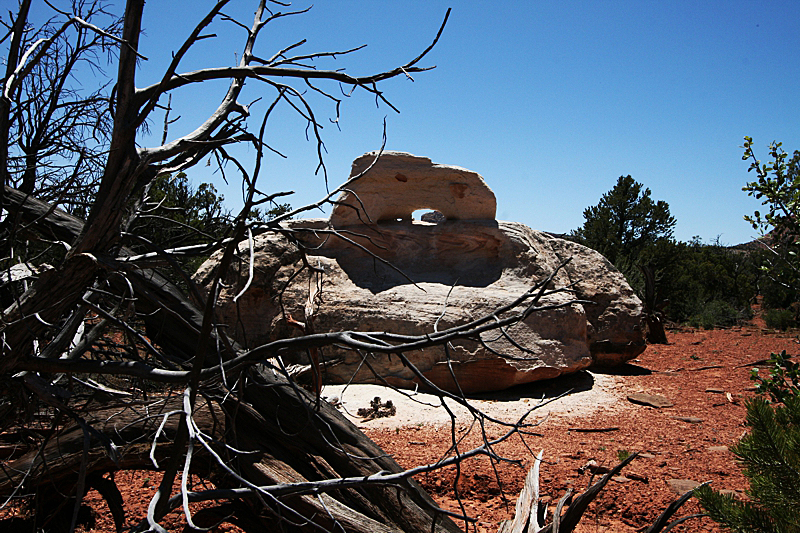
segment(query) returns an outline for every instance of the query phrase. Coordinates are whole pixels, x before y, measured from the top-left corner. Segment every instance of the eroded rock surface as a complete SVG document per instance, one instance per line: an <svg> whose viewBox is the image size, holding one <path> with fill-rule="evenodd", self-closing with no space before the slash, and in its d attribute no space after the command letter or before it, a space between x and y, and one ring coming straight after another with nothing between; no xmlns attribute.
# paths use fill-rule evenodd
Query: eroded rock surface
<svg viewBox="0 0 800 533"><path fill-rule="evenodd" d="M573 258L555 277L554 287L573 286L575 293L554 293L541 303L566 305L534 314L507 330L512 342L496 331L483 336L483 343L469 339L454 341L448 348L436 347L405 354L425 376L442 388L468 393L490 391L582 370L593 364L618 364L636 356L645 348L641 323L641 304L620 273L598 253L517 223L495 221L495 196L477 173L405 154L388 152L342 196L330 219L289 221L294 236L306 246L309 263L321 270L321 293L314 311L314 331L318 333L341 330L382 331L416 335L465 323L504 306L547 277L567 258ZM286 322L278 300L282 289L286 312L302 321L310 287L316 286L317 278L306 269L287 286L290 276L304 266L299 248L280 235L262 234L255 239L255 280L235 304L232 300L247 282L247 244L240 244L243 260L226 275L226 284L219 299L218 313L239 341L252 346L299 333ZM409 389L415 387L419 379L394 356L361 353L328 347L321 355L326 364L323 377L329 382L386 382ZM208 286L218 257L214 256L195 274L199 285ZM411 220L412 211L425 208L441 212L438 223ZM354 162L352 175L357 175L375 159L368 153ZM296 362L305 362L305 354L295 354ZM325 232L337 229L346 239Z"/></svg>
<svg viewBox="0 0 800 533"><path fill-rule="evenodd" d="M432 209L440 212L448 220L495 220L496 200L494 194L479 174L460 167L433 163L430 159L401 152L384 152L376 162L377 152L370 152L356 159L352 164L351 177L363 174L351 189L339 197L330 217L331 224L336 228L363 223L410 222L413 211L420 209Z"/></svg>

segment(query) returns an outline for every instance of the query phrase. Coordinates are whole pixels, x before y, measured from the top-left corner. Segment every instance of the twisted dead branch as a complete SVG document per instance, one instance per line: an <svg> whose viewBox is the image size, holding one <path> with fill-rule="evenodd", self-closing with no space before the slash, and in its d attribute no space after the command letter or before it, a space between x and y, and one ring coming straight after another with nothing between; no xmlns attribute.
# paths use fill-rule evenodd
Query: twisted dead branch
<svg viewBox="0 0 800 533"><path fill-rule="evenodd" d="M406 64L363 76L309 67L309 61L332 57L331 52L293 54L303 43L287 45L265 61L256 51L257 39L267 25L306 10L284 12L282 3L259 1L252 25L240 23L224 13L228 0L218 1L191 31L156 84L141 89L135 86L143 9L143 0L128 0L123 15L115 20L99 0L54 10L54 27L43 42L27 22L30 2L25 0L11 23L7 70L0 112L9 142L1 146L4 176L2 228L8 244L2 266L11 280L11 267L20 263L32 266L23 277L3 285L0 361L0 404L3 431L26 430L33 438L2 462L0 492L6 503L38 493L70 494L76 506L69 522L74 529L78 505L89 486L101 487L121 525L118 493L105 473L126 468L153 468L165 472L141 529L164 531L160 523L165 513L182 506L188 525L193 523L189 502L235 500L247 504L235 507L253 528L275 527L301 531L458 531L451 517L470 523L470 517L441 510L414 481L414 476L484 454L494 461L514 461L495 453L496 444L536 424L523 418L512 422L496 421L471 408L476 424L504 423L506 433L465 451L452 431L451 455L436 463L404 470L318 396L300 388L280 361L283 353L300 350L315 351L335 344L368 353L384 353L403 358L406 351L471 336L516 322L541 309L538 303L549 291L546 280L490 316L427 335L347 331L315 333L312 326L316 298L311 294L303 320L303 335L245 349L228 336L215 314L216 295L229 264L239 260L239 243L260 231L278 232L300 246L281 220L333 202L359 175L334 190L328 189L321 124L305 88L333 103L338 120L342 99L323 87L324 82L363 91L394 110L380 86L381 81L430 69L419 65L441 37L449 12L429 46ZM171 248L130 232L137 218L158 217L159 204L147 198L155 179L211 158L223 173L231 164L243 182L244 206L220 238L198 232L199 244ZM265 143L265 135L277 106L286 104L308 123L328 191L319 202L297 208L271 222L250 221L251 210L287 193L263 194L257 185L267 154L280 153ZM147 148L142 128L160 107L160 98L176 96L182 87L215 79L231 80L216 110L189 134L169 139L170 113L166 112L162 144ZM98 111L94 130L77 121L42 122L42 131L67 131L73 141L60 160L68 174L49 174L46 143L27 155L12 151L35 134L24 127L26 94L42 95L74 117L89 108ZM72 74L59 60L70 39L84 39L83 54L111 51L117 74L97 91L86 95L48 90L39 74L47 60L52 75L63 82ZM208 37L212 25L228 23L248 30L238 65L179 73L180 66L195 43ZM208 254L219 249L224 254L209 295L203 298L180 263L184 257ZM276 91L254 130L249 125L256 107L240 103L247 79ZM227 148L242 142L256 149L252 165L238 160ZM190 489L188 479L194 473L212 480L216 488L200 491ZM427 383L442 399L467 404L465 399ZM52 183L81 185L49 195ZM332 238L350 239L345 232L330 231ZM172 494L173 480L178 480L180 492ZM132 252L132 243L149 251ZM346 57L358 48L335 53Z"/></svg>
<svg viewBox="0 0 800 533"><path fill-rule="evenodd" d="M309 66L311 61L356 53L359 47L337 52L300 53L302 41L285 46L270 56L255 52L263 28L306 10L285 11L282 2L259 0L251 25L224 14L229 0L217 1L178 48L157 83L140 89L136 84L144 0L128 0L123 14L115 18L101 1L77 2L52 12L54 19L38 33L29 19L30 0L24 0L7 27L10 37L0 110L2 188L3 275L0 332L0 434L20 436L0 467L0 495L6 504L54 494L71 497L68 522L75 528L78 507L89 486L99 487L122 527L119 494L107 473L126 468L162 470L163 477L139 530L161 531L164 514L182 506L188 525L193 525L192 502L232 500L236 515L251 530L393 532L460 531L453 519L472 524L456 491L461 513L442 510L413 480L416 475L451 466L456 469L455 490L465 458L485 456L493 463L522 463L499 453L496 445L514 436L529 438L538 422L530 412L512 422L492 418L470 405L463 395L439 388L414 366L404 353L465 338L483 342L481 335L492 330L517 346L508 327L535 313L575 303L547 304L547 296L571 287L552 287L555 271L502 308L466 323L420 335L356 331L314 332L315 293L309 294L300 336L281 338L250 348L235 342L216 315L217 297L231 263L252 264L252 236L260 232L279 232L299 249L305 270L313 271L297 232L280 223L288 218L330 204L372 167L332 190L328 186L321 124L310 95L318 95L333 105L336 122L343 99L358 89L395 110L379 83L430 69L419 65L443 35L449 10L431 43L406 64L360 76ZM449 451L436 463L403 469L319 396L319 379L311 393L300 387L282 361L284 353L303 351L312 354L336 344L360 353L367 368L371 353L397 356L440 401L452 419ZM198 244L174 247L135 234L135 221L160 214L148 195L156 179L191 167L201 161L215 161L226 179L229 164L243 185L243 207L218 235L196 231ZM307 123L327 191L318 202L296 208L270 221L252 221L251 211L289 193L264 194L257 185L268 156L279 152L263 140L279 106L287 107ZM183 87L216 79L231 81L215 110L189 134L169 139L171 100L165 109L160 99L178 95ZM237 65L179 72L194 44L209 37L217 24L233 24L248 31ZM67 85L78 58L89 58L98 66L101 51L116 63L116 74L85 94ZM222 258L205 297L194 285L181 260L222 250ZM448 402L465 405L481 435L481 444L466 450ZM258 116L258 104L242 104L248 79L275 94ZM161 144L147 147L146 125L161 108L166 110ZM332 228L317 232L356 245L370 237ZM253 147L254 161L240 161L229 149L237 143ZM559 520L564 532L583 502L579 496ZM212 489L193 490L188 482L193 473L213 482ZM490 439L486 424L499 424L503 435ZM46 109L36 128L27 128L27 119ZM325 84L341 87L344 97L335 97ZM351 207L369 221L358 198Z"/></svg>

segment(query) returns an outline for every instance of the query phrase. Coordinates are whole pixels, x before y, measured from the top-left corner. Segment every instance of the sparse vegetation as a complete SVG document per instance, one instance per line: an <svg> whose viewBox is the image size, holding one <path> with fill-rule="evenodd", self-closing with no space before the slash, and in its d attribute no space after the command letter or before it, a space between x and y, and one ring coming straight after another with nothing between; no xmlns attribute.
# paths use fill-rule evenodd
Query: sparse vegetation
<svg viewBox="0 0 800 533"><path fill-rule="evenodd" d="M729 495L719 493L707 486L696 489L696 494L701 504L713 519L734 532L775 532L788 533L800 531L800 514L796 513L800 505L800 392L800 365L791 362L785 351L770 356L770 376L763 378L755 371L752 378L757 382L759 395L746 403L747 411L746 424L750 432L730 449L744 468L744 472L750 482L747 501L736 499Z"/></svg>
<svg viewBox="0 0 800 533"><path fill-rule="evenodd" d="M751 377L757 384L758 395L746 403L747 411L746 424L750 432L731 448L750 482L747 500L739 500L706 487L699 488L695 493L702 505L713 519L734 532L800 532L800 437L800 364L792 361L785 350L778 354L772 353L768 361L769 377L762 377L756 369ZM743 160L752 160L750 171L756 170L758 180L747 184L744 190L759 199L767 206L767 213L755 212L752 217L746 217L756 229L760 229L769 242L762 243L768 250L762 269L771 282L781 287L784 294L795 303L799 285L797 252L800 227L797 217L800 212L800 192L799 151L787 162L788 154L781 149L781 144L773 142L770 146L771 162L763 164L755 157L751 138L745 137ZM766 325L780 329L787 329L794 321L793 313L784 309L770 309L765 314Z"/></svg>
<svg viewBox="0 0 800 533"><path fill-rule="evenodd" d="M759 279L763 277L751 252L725 246L718 239L706 244L698 236L687 242L677 242L672 237L672 228L675 221L666 202L650 200L650 190L628 178L621 177L615 187L601 199L600 204L586 209L584 226L572 232L571 238L601 252L620 270L643 301L649 319L666 320L705 329L733 326L752 317L750 305L756 295ZM621 232L618 227L631 228ZM641 220L652 219L648 224Z"/></svg>
<svg viewBox="0 0 800 533"><path fill-rule="evenodd" d="M744 311L735 309L729 302L718 300L714 300L702 306L699 313L694 315L689 319L688 323L691 327L706 329L713 329L719 327L728 327L733 326L745 319L751 318L751 314Z"/></svg>
<svg viewBox="0 0 800 533"><path fill-rule="evenodd" d="M778 354L772 353L768 361L770 376L763 379L755 368L751 377L757 384L757 393L769 396L772 402L781 403L785 403L789 399L800 395L800 363L792 362L785 349Z"/></svg>
<svg viewBox="0 0 800 533"><path fill-rule="evenodd" d="M767 327L773 329L785 331L791 327L796 327L795 313L788 309L767 309L763 316Z"/></svg>

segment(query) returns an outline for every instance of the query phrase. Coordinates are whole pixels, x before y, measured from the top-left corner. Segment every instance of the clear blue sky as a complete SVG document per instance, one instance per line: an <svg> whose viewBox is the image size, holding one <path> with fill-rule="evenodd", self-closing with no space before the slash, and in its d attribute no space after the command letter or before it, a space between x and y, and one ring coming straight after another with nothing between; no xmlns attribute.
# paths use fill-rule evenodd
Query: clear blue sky
<svg viewBox="0 0 800 533"><path fill-rule="evenodd" d="M317 98L317 113L325 124L326 159L332 186L346 179L352 159L380 145L383 116L387 119L388 148L426 156L436 162L463 166L481 174L498 197L498 219L518 221L540 230L566 232L583 224L582 211L611 189L620 175L629 175L651 189L654 199L667 201L677 221L675 236L684 241L698 234L705 242L720 236L723 243L736 244L757 236L742 217L761 205L740 190L752 178L741 158L743 135L753 136L760 157L766 160L768 142L779 139L789 151L800 148L800 31L800 1L711 1L483 2L318 0L309 14L276 22L265 31L259 50L264 57L302 38L308 39L303 52L339 50L367 43L366 50L317 65L321 68L344 68L354 76L392 68L417 55L432 40L448 6L454 9L441 41L422 64L438 66L434 71L390 82L384 88L400 115L360 91L343 103L340 130L328 122L334 107ZM286 113L275 117L268 134L269 143L290 159L271 158L261 182L262 191L296 190L290 201L295 206L318 199L325 192L321 177L315 176L315 145L305 140L303 124ZM146 6L142 52L149 57L137 82L141 86L151 82L211 1L181 2L151 0ZM234 63L241 47L242 31L217 23L218 38L201 42L183 70ZM224 85L176 93L191 100L179 108L184 119L171 130L176 134L197 125L196 120L224 94ZM240 196L237 187L225 187L205 166L189 173L197 181L214 180L230 201ZM266 97L252 108L257 116L274 94L255 82L248 82L250 98ZM253 2L237 0L229 11L251 23Z"/></svg>

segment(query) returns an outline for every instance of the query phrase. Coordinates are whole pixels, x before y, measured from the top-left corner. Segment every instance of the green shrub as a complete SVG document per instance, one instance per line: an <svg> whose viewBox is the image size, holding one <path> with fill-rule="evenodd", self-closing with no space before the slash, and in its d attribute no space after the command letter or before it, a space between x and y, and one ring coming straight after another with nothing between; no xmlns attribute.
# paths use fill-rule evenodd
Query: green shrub
<svg viewBox="0 0 800 533"><path fill-rule="evenodd" d="M789 327L794 327L796 324L794 312L788 309L768 309L764 314L764 319L768 328L777 329L785 332Z"/></svg>
<svg viewBox="0 0 800 533"><path fill-rule="evenodd" d="M695 494L710 517L732 531L737 532L800 532L800 462L800 383L800 365L789 361L785 351L780 354L771 354L770 378L761 378L756 370L752 377L758 384L759 396L747 402L746 424L751 431L730 449L744 468L744 473L751 483L747 494L749 501L739 501L730 496L721 494L706 486L696 489Z"/></svg>
<svg viewBox="0 0 800 533"><path fill-rule="evenodd" d="M770 365L770 377L766 378L761 378L757 369L753 369L751 379L757 382L757 392L760 394L768 394L772 402L782 403L786 404L788 398L800 396L800 363L791 362L785 350L778 354L772 353L767 364Z"/></svg>
<svg viewBox="0 0 800 533"><path fill-rule="evenodd" d="M741 501L714 491L707 486L696 489L695 494L711 518L734 532L800 533L800 411L800 364L790 361L785 352L770 356L770 377L762 378L756 370L751 377L757 384L758 395L747 403L746 424L750 431L730 449L743 467L750 486L747 492L747 501ZM790 291L764 292L765 318L768 326L783 329L795 322L793 311L780 310L798 301L796 295L800 287L798 253L800 245L800 150L791 157L775 141L769 146L773 162L763 163L757 159L752 148L752 138L745 137L743 160L752 160L749 171L755 170L759 178L742 189L763 202L767 209L763 214L759 211L745 218L769 239L771 255L762 267L769 277Z"/></svg>
<svg viewBox="0 0 800 533"><path fill-rule="evenodd" d="M712 329L716 327L728 327L736 325L742 319L748 318L749 314L749 309L746 311L740 311L728 302L720 300L714 300L704 305L699 312L693 315L688 322L691 327L707 329Z"/></svg>

